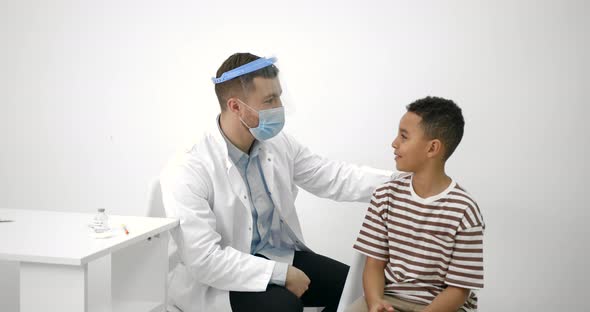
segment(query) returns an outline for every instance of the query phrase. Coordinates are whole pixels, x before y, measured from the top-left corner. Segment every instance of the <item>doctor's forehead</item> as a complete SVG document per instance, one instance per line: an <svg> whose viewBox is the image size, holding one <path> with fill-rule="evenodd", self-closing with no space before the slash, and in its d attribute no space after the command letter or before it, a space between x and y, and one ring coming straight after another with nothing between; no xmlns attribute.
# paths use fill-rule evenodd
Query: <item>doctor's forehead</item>
<svg viewBox="0 0 590 312"><path fill-rule="evenodd" d="M282 88L280 82L278 78L272 78L256 77L253 81L253 87L255 92L259 95L264 97L271 96L280 96L282 92Z"/></svg>

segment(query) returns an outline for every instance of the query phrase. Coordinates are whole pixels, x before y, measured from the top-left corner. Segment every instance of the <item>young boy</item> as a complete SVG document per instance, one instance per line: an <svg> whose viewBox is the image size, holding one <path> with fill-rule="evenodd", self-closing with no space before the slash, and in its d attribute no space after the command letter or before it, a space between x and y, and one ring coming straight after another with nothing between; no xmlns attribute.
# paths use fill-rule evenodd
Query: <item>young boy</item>
<svg viewBox="0 0 590 312"><path fill-rule="evenodd" d="M407 106L407 111L400 121L399 132L392 144L397 169L405 173L377 188L373 196L354 248L367 256L363 274L364 296L355 301L346 311L397 311L405 312L422 311L477 311L477 297L474 290L483 288L483 234L485 227L482 216L476 203L470 195L445 173L445 163L462 139L464 122L461 110L453 101L435 97L426 97Z"/></svg>

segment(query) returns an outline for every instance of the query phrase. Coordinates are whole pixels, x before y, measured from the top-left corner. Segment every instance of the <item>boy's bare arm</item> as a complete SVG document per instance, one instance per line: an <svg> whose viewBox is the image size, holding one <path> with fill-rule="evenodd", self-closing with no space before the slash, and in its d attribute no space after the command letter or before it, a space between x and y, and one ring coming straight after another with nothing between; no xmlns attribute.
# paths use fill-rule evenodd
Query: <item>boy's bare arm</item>
<svg viewBox="0 0 590 312"><path fill-rule="evenodd" d="M438 295L423 311L424 312L454 312L458 310L465 302L470 291L469 289L461 288L452 286L448 286L445 290Z"/></svg>
<svg viewBox="0 0 590 312"><path fill-rule="evenodd" d="M377 311L394 311L392 306L384 300L384 295L385 277L384 272L387 262L369 257L367 257L363 273L363 284L366 301L370 312Z"/></svg>

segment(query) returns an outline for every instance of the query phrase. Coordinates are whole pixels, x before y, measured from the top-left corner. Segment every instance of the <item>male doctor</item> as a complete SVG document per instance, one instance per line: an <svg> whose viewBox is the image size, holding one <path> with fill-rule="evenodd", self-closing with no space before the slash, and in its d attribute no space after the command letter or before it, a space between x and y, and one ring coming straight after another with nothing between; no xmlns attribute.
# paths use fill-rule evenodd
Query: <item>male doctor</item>
<svg viewBox="0 0 590 312"><path fill-rule="evenodd" d="M168 310L189 312L302 311L304 306L325 307L324 311L336 311L349 267L332 259L315 253L305 244L294 204L300 187L318 196L335 200L368 202L375 187L389 179L391 172L356 166L329 160L315 154L287 134L281 131L285 122L284 108L281 101L281 86L274 58L263 58L247 53L238 53L231 56L222 64L213 80L221 111L210 132L184 154L170 161L161 175L162 194L167 216L180 219L180 227L172 233L173 245L180 257L180 263L170 272Z"/></svg>

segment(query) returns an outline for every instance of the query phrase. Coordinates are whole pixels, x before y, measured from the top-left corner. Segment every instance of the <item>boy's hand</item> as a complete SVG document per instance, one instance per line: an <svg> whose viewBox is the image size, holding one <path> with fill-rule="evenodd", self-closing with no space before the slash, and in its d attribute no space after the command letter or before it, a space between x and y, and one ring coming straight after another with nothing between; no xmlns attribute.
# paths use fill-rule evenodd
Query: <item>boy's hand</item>
<svg viewBox="0 0 590 312"><path fill-rule="evenodd" d="M308 288L310 283L310 279L308 277L304 272L293 266L289 265L286 280L285 287L299 298L303 295Z"/></svg>
<svg viewBox="0 0 590 312"><path fill-rule="evenodd" d="M395 311L393 307L390 303L383 299L381 299L377 301L370 304L369 305L369 312L393 312Z"/></svg>

